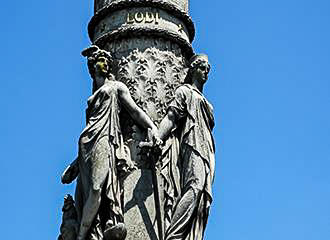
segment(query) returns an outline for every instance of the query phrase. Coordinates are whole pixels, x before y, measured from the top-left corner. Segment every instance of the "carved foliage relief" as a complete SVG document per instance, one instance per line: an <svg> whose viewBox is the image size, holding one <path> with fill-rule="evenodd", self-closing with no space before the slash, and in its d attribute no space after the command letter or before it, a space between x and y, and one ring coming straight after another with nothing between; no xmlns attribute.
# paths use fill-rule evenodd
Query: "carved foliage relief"
<svg viewBox="0 0 330 240"><path fill-rule="evenodd" d="M151 118L158 124L165 115L168 104L172 100L174 92L178 85L184 81L185 73L185 63L183 57L179 57L168 51L162 51L154 47L151 47L142 52L138 50L134 50L126 57L122 57L119 62L119 66L117 80L124 82L128 87L134 99L139 106L148 113Z"/></svg>

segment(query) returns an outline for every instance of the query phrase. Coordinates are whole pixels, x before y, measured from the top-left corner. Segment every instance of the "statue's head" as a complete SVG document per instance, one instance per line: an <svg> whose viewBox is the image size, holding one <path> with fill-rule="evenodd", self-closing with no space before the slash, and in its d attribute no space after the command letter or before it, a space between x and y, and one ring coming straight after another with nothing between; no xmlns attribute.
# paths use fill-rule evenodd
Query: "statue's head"
<svg viewBox="0 0 330 240"><path fill-rule="evenodd" d="M188 73L186 77L185 82L186 83L192 84L195 80L199 81L204 84L207 80L208 78L208 74L210 70L210 65L208 60L208 56L204 54L197 54L192 57L189 62L189 68Z"/></svg>
<svg viewBox="0 0 330 240"><path fill-rule="evenodd" d="M74 202L73 197L69 194L67 194L64 198L64 204L62 210L63 211L67 211L73 207L74 207Z"/></svg>
<svg viewBox="0 0 330 240"><path fill-rule="evenodd" d="M108 77L112 71L113 59L110 53L104 50L99 49L99 47L94 45L92 45L92 46L88 48L83 50L82 53L83 56L87 57L88 62L88 66L89 72L92 78L95 79L95 76L98 75L105 77Z"/></svg>

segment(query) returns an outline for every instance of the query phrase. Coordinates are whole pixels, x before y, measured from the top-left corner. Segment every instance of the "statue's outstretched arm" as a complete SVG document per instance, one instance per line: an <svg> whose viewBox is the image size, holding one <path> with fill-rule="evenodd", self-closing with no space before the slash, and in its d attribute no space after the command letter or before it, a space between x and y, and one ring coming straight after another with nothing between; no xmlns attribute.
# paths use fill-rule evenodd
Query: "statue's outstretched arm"
<svg viewBox="0 0 330 240"><path fill-rule="evenodd" d="M78 156L64 171L61 177L61 182L64 184L69 184L73 182L77 177L79 173L78 158Z"/></svg>
<svg viewBox="0 0 330 240"><path fill-rule="evenodd" d="M169 108L167 113L161 122L159 126L159 130L158 133L159 137L161 140L165 140L165 139L176 126L176 118L175 114L171 108Z"/></svg>
<svg viewBox="0 0 330 240"><path fill-rule="evenodd" d="M136 104L132 98L126 85L124 84L120 84L120 86L118 90L119 97L121 102L132 118L136 123L140 125L144 128L146 129L150 127L155 134L157 132L157 128L148 115Z"/></svg>

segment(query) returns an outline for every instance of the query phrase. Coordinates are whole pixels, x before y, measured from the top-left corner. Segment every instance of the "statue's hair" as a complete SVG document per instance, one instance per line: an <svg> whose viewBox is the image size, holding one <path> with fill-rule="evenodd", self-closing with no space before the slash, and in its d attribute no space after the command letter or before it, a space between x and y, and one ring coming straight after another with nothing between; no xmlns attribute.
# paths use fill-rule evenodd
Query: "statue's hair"
<svg viewBox="0 0 330 240"><path fill-rule="evenodd" d="M64 198L65 201L74 202L73 197L69 194L67 194Z"/></svg>
<svg viewBox="0 0 330 240"><path fill-rule="evenodd" d="M91 46L83 50L81 54L85 57L87 57L87 63L89 71L90 74L93 79L94 80L95 72L95 64L100 57L103 57L107 59L109 67L107 75L110 77L114 60L113 59L112 55L108 52L99 48L98 46L94 45ZM91 91L95 92L96 88L96 84L93 80L93 90Z"/></svg>
<svg viewBox="0 0 330 240"><path fill-rule="evenodd" d="M196 67L200 65L203 62L207 62L208 64L208 72L209 72L211 67L209 63L207 55L203 54L196 54L190 59L189 63L189 67L188 72L184 81L184 83L186 83L191 84L193 80L192 78L192 74Z"/></svg>
<svg viewBox="0 0 330 240"><path fill-rule="evenodd" d="M95 68L94 66L97 61L100 57L104 57L108 60L109 68L109 74L113 63L113 59L112 55L108 52L99 48L98 46L94 45L91 46L87 48L82 51L82 55L85 57L87 57L88 63L88 69L93 79L94 77L95 72Z"/></svg>
<svg viewBox="0 0 330 240"><path fill-rule="evenodd" d="M64 212L71 208L73 207L71 206L74 206L75 201L74 201L72 196L69 194L67 194L64 198L64 204L62 210Z"/></svg>

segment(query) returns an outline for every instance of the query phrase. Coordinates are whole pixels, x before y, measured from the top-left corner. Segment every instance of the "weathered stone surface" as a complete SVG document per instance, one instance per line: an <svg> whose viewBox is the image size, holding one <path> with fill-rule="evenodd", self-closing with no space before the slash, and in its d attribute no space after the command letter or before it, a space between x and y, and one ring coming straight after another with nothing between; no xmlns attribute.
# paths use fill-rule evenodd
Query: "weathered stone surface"
<svg viewBox="0 0 330 240"><path fill-rule="evenodd" d="M65 171L62 178L62 183L69 183L78 176L76 199L79 225L78 240L104 240L119 239L168 240L180 238L202 240L212 198L211 189L214 167L214 148L211 131L213 127L212 107L201 93L210 67L206 56L198 55L191 59L194 54L191 44L195 34L194 25L188 13L190 0L95 0L95 13L88 26L89 36L94 45L83 53L88 59L88 65L93 81L93 94L88 102L86 136L79 140L79 156ZM101 174L105 183L94 186ZM165 142L159 151L160 137ZM87 149L90 139L95 142ZM100 119L104 127L100 126L96 119ZM103 110L98 113L99 109L109 109L105 114ZM97 136L102 136L102 141L97 141ZM93 170L100 171L100 174L93 174ZM87 159L91 159L92 164L88 164ZM108 175L102 174L110 169ZM147 127L153 130L147 132ZM184 222L178 223L178 218ZM157 161L156 167L152 162Z"/></svg>
<svg viewBox="0 0 330 240"><path fill-rule="evenodd" d="M133 98L136 102L151 118L155 123L159 123L164 116L169 103L172 100L174 91L179 85L183 83L186 73L186 60L182 55L180 49L177 44L161 39L147 38L146 37L129 39L108 44L107 49L119 58L117 66L117 79L125 83L129 88ZM150 162L142 160L136 147L145 137L138 127L128 124L124 124L133 130L126 132L125 140L130 147L132 160L139 169L126 179L124 184L125 198L125 212L124 214L125 222L129 229L127 239L130 240L137 239L137 236L143 236L143 239L147 239L156 240L158 234L155 216L155 207L151 177ZM160 185L159 188L163 190L163 179L158 175ZM127 201L136 204L131 207L127 208Z"/></svg>
<svg viewBox="0 0 330 240"><path fill-rule="evenodd" d="M93 42L102 36L115 31L123 31L133 29L150 29L166 31L171 34L177 34L181 38L189 42L189 35L188 30L185 24L182 20L177 17L170 14L164 10L150 7L134 7L136 8L125 9L116 11L110 13L106 16L95 26L93 34L94 40L93 38Z"/></svg>
<svg viewBox="0 0 330 240"><path fill-rule="evenodd" d="M137 123L145 129L152 129L151 133L155 133L158 131L155 125L150 118L133 100L126 85L120 82L115 80L112 66L114 62L112 56L106 51L100 49L96 46L92 46L81 53L88 58L88 66L90 74L93 80L93 90L92 95L88 100L88 107L86 111L86 127L82 132L79 139L79 151L77 159L66 169L62 177L62 183L70 183L77 177L77 184L75 197L76 201L77 218L79 223L79 230L77 233L77 240L83 240L87 239L92 240L109 240L114 239L121 240L125 239L127 230L124 224L123 207L123 178L134 169L132 163L130 156L129 151L123 141L123 136L120 123L120 115L121 109L126 109L126 113Z"/></svg>
<svg viewBox="0 0 330 240"><path fill-rule="evenodd" d="M95 0L94 9L95 13L96 13L102 9L112 4L127 2L133 3L137 2L141 2L143 4L147 4L147 3L152 1L148 0L138 0L134 1L130 0L131 1L123 0ZM189 9L189 0L156 0L152 2L156 2L163 5L164 5L169 3L175 6L181 10L188 13Z"/></svg>
<svg viewBox="0 0 330 240"><path fill-rule="evenodd" d="M140 106L144 109L155 122L160 122L160 119L165 115L167 106L173 97L174 90L183 82L185 75L185 62L183 57L177 56L172 51L163 51L149 45L144 51L134 50L126 57L122 57L118 65L118 79L126 84L129 88L134 100ZM158 44L166 46L166 42L160 40Z"/></svg>
<svg viewBox="0 0 330 240"><path fill-rule="evenodd" d="M104 45L117 39L120 40L133 38L137 36L155 38L160 38L168 40L179 45L183 51L188 60L193 54L191 43L194 39L195 31L194 25L188 13L172 2L168 1L146 0L120 0L118 1L107 2L102 8L97 11L91 20L88 27L89 35L93 43L103 48Z"/></svg>
<svg viewBox="0 0 330 240"><path fill-rule="evenodd" d="M144 239L157 240L158 232L156 220L155 207L153 193L153 189L151 175L151 169L142 168L135 171L125 180L124 187L124 200L125 204L124 208L125 216L124 214L125 223L127 227L128 233L127 239L131 240L136 239Z"/></svg>
<svg viewBox="0 0 330 240"><path fill-rule="evenodd" d="M77 214L72 196L69 193L64 199L64 204L62 208L63 215L62 218L62 223L60 229L60 235L57 240L74 240L76 239L79 226L77 218Z"/></svg>
<svg viewBox="0 0 330 240"><path fill-rule="evenodd" d="M175 90L175 96L170 104L166 115L163 119L159 126L159 136L164 141L173 130L178 134L180 145L180 155L179 162L181 166L180 171L180 177L176 179L172 177L174 183L180 182L180 190L182 192L175 197L175 202L169 225L166 229L165 239L169 240L174 239L203 239L204 232L207 222L212 201L212 185L214 177L215 161L215 147L212 132L215 123L213 113L213 107L202 94L204 85L208 78L210 66L206 55L196 55L190 60L188 73L184 85L182 85Z"/></svg>

